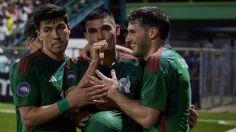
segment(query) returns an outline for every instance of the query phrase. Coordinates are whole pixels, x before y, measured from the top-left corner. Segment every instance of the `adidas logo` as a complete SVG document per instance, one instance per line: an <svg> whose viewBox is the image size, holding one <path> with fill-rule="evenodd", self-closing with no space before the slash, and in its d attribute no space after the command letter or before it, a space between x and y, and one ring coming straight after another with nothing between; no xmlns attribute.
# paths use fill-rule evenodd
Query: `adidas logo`
<svg viewBox="0 0 236 132"><path fill-rule="evenodd" d="M57 81L55 77L54 78L53 74L49 80L49 82L56 82Z"/></svg>

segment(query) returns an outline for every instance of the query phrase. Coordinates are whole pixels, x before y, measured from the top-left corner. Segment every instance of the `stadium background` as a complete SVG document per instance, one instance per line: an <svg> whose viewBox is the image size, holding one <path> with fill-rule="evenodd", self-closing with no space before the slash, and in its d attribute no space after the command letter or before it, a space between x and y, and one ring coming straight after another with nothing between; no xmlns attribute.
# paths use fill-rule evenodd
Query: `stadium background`
<svg viewBox="0 0 236 132"><path fill-rule="evenodd" d="M95 8L102 6L111 10L116 18L117 23L121 25L122 29L122 33L117 44L127 46L124 41L126 33L127 19L127 15L131 9L147 5L160 7L170 17L171 23L171 30L167 42L184 56L190 68L191 81L192 85L193 103L200 111L199 121L196 127L192 131L199 132L221 132L225 131L232 132L236 132L236 0L109 0L21 0L0 0L0 90L0 132L15 131L15 121L14 106L12 103L12 96L10 90L8 76L9 68L12 63L27 53L23 46L24 38L22 32L25 25L31 18L31 15L34 8L43 3L53 3L66 7L70 17L70 24L72 29L70 42L66 54L70 56L77 56L80 49L87 43L83 38L83 20L88 13Z"/></svg>

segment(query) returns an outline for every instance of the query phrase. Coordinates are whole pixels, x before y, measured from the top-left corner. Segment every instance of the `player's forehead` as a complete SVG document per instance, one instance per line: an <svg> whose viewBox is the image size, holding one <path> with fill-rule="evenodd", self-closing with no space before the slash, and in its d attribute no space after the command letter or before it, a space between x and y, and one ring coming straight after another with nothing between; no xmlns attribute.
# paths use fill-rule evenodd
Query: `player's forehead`
<svg viewBox="0 0 236 132"><path fill-rule="evenodd" d="M66 25L66 22L65 24L64 19L60 18L55 18L57 19L44 20L40 22L40 28L42 29L48 27L54 27L60 25Z"/></svg>
<svg viewBox="0 0 236 132"><path fill-rule="evenodd" d="M105 17L107 18L103 18L92 20L88 20L86 23L86 29L93 28L97 29L95 28L101 28L101 27L106 25L111 27L114 28L115 27L115 23L113 19L109 17Z"/></svg>
<svg viewBox="0 0 236 132"><path fill-rule="evenodd" d="M129 22L128 25L127 29L128 31L133 30L139 30L143 29L140 24L139 22Z"/></svg>

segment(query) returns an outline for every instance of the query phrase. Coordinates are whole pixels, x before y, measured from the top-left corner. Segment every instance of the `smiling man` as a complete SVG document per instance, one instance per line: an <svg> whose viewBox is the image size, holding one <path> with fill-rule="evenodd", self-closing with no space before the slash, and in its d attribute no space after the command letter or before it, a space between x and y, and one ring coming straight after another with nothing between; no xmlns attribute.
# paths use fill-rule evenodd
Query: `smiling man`
<svg viewBox="0 0 236 132"><path fill-rule="evenodd" d="M109 88L108 93L108 97L114 101L118 105L120 109L130 117L143 126L145 132L187 132L191 130L188 123L189 109L191 102L191 94L190 79L187 65L184 59L167 44L164 43L168 35L170 26L169 19L158 7L142 7L131 12L128 18L129 23L128 28L128 34L126 40L131 46L133 50L133 54L138 57L141 57L140 62L141 66L143 69L143 79L140 100L132 100L123 95L119 90L119 84L114 70L111 72L112 78L108 78L98 71L96 71L99 76L102 80L98 80L95 76L91 78L91 84L103 84Z"/></svg>

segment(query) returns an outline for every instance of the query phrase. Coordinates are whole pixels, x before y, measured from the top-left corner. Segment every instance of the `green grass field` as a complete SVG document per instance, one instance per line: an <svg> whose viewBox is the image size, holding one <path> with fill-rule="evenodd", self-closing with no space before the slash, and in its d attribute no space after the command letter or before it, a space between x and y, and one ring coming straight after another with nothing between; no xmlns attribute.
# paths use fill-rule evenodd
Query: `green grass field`
<svg viewBox="0 0 236 132"><path fill-rule="evenodd" d="M196 126L192 131L193 132L225 132L228 130L236 128L236 114L220 113L215 113L199 112L199 117L198 122ZM13 104L8 104L0 103L0 132L15 132L16 130L16 126L15 113L8 113L2 111L4 110L14 110L14 108ZM79 130L77 131L79 132Z"/></svg>

